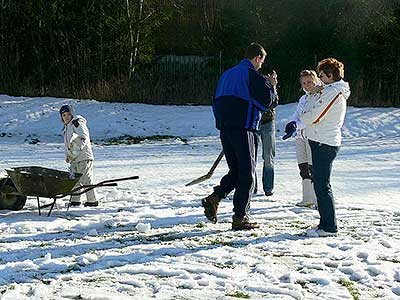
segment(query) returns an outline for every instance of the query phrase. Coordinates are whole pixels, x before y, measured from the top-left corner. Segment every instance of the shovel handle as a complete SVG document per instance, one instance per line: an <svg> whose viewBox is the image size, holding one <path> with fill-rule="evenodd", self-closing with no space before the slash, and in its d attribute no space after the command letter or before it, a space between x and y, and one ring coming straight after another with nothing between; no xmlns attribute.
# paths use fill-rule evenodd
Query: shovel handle
<svg viewBox="0 0 400 300"><path fill-rule="evenodd" d="M221 151L217 158L213 164L211 168L208 173L210 175L212 175L219 163L223 157L224 155L224 151Z"/></svg>

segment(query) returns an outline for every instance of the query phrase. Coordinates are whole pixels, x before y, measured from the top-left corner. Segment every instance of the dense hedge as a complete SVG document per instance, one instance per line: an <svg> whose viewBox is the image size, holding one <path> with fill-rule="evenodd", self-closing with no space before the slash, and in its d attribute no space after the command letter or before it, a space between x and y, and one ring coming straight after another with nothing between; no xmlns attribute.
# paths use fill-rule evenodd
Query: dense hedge
<svg viewBox="0 0 400 300"><path fill-rule="evenodd" d="M0 6L0 93L37 96L42 95L98 99L102 100L159 103L182 103L209 104L220 72L241 60L243 48L253 41L257 41L264 45L268 53L268 59L262 71L266 73L274 69L278 72L281 98L283 102L296 101L299 95L298 74L301 69L314 68L318 60L331 56L345 62L346 80L350 81L353 92L350 101L353 105L400 106L400 5L398 0L229 0L114 0L2 0Z"/></svg>

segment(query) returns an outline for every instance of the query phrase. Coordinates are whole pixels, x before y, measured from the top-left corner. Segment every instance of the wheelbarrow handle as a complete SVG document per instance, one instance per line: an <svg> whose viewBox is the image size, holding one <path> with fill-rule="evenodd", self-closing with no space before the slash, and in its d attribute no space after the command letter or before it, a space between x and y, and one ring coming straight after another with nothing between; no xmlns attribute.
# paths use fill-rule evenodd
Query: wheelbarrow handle
<svg viewBox="0 0 400 300"><path fill-rule="evenodd" d="M117 183L107 183L109 184L104 184L88 185L82 186L72 191L69 193L66 194L69 195L74 196L76 195L80 195L85 193L95 188L100 187L113 187L117 186ZM75 190L82 190L80 191L75 191Z"/></svg>
<svg viewBox="0 0 400 300"><path fill-rule="evenodd" d="M102 181L96 184L92 185L83 185L76 188L70 191L70 193L73 193L81 189L85 188L89 188L89 187L93 188L107 186L107 187L112 186L117 186L117 184L116 182L120 181L137 179L140 177L138 176L133 176L129 177L113 179Z"/></svg>
<svg viewBox="0 0 400 300"><path fill-rule="evenodd" d="M111 182L116 182L128 180L132 180L139 179L139 176L130 176L132 177L127 177L112 179L107 180L99 182L98 184L110 183Z"/></svg>
<svg viewBox="0 0 400 300"><path fill-rule="evenodd" d="M117 186L117 183L99 184L101 183L94 185L86 185L80 186L74 189L69 192L63 194L57 195L53 198L62 198L66 196L75 196L83 194L97 187L113 187Z"/></svg>
<svg viewBox="0 0 400 300"><path fill-rule="evenodd" d="M95 188L100 187L108 187L117 186L117 182L119 181L139 179L139 176L132 176L130 177L119 178L102 181L96 184L92 185L83 185L73 189L70 192L59 195L56 195L56 198L63 198L63 197L72 195L72 196L76 195L80 195L85 193Z"/></svg>

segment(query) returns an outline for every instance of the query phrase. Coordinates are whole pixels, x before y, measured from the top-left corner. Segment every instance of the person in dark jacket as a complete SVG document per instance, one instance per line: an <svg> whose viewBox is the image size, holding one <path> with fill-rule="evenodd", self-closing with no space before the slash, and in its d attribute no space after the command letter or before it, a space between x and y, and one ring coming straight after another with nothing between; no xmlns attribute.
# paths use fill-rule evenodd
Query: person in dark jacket
<svg viewBox="0 0 400 300"><path fill-rule="evenodd" d="M277 82L277 76L275 72L270 75L265 76L258 72L266 57L266 52L262 46L257 43L253 43L246 48L245 58L239 64L223 73L218 83L213 102L213 110L216 121L216 127L220 132L220 139L229 169L228 173L220 180L220 185L215 187L212 194L201 201L205 211L205 216L212 222L217 223L217 210L220 201L228 195L231 191L235 190L233 200L234 212L232 226L232 230L247 230L258 228L258 224L249 220L248 212L255 181L255 133L259 128L262 113L271 108L277 96L276 88Z"/></svg>

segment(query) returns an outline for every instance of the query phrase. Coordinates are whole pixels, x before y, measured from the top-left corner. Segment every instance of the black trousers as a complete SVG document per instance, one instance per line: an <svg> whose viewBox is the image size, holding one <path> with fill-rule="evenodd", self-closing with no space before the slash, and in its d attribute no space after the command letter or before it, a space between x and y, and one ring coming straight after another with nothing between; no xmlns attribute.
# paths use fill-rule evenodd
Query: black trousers
<svg viewBox="0 0 400 300"><path fill-rule="evenodd" d="M236 217L241 218L247 215L250 206L250 202L254 187L255 179L255 169L256 165L255 160L255 133L244 129L227 128L220 131L220 136L221 142L227 163L230 171L221 180L219 186L215 188L215 191L220 198L226 197L231 191L235 190L233 198L233 210Z"/></svg>

